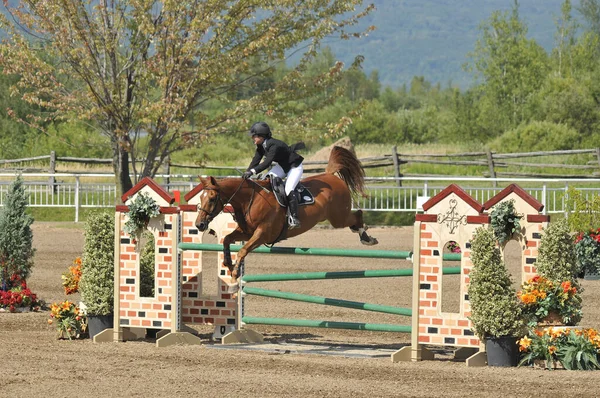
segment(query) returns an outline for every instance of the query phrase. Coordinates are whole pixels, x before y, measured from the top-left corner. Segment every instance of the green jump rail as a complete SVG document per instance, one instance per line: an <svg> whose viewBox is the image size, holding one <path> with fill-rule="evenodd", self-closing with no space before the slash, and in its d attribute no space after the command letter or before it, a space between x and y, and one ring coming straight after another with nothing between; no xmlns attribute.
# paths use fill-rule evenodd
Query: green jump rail
<svg viewBox="0 0 600 398"><path fill-rule="evenodd" d="M341 329L388 332L407 333L411 333L411 326L405 325L381 324L362 323L342 322L329 321L307 320L296 319L274 318L264 318L260 317L244 316L241 321L246 324L258 324L284 326L308 327L315 328Z"/></svg>
<svg viewBox="0 0 600 398"><path fill-rule="evenodd" d="M374 258L401 259L405 260L412 258L413 251L398 251L376 250L355 250L328 248L308 248L286 247L271 247L261 246L251 251L254 253L292 255L307 255L326 256L349 257ZM219 244L193 243L179 243L178 248L182 250L213 251L223 251L223 245ZM443 260L452 261L460 261L461 255L457 253L447 253L443 255ZM231 252L237 252L244 246L240 245L230 245Z"/></svg>
<svg viewBox="0 0 600 398"><path fill-rule="evenodd" d="M404 277L413 275L413 269L390 269L388 270L374 270L352 271L322 272L313 272L290 274L264 274L244 275L241 279L245 282L271 282L288 281L311 280L338 279L376 278L383 277ZM461 274L461 267L445 267L441 270L443 274Z"/></svg>
<svg viewBox="0 0 600 398"><path fill-rule="evenodd" d="M388 306L386 305L373 304L330 298L295 293L285 292L245 286L242 291L247 294L273 298L311 303L332 306L349 308L375 312L379 312L397 315L412 316L412 309L408 308Z"/></svg>

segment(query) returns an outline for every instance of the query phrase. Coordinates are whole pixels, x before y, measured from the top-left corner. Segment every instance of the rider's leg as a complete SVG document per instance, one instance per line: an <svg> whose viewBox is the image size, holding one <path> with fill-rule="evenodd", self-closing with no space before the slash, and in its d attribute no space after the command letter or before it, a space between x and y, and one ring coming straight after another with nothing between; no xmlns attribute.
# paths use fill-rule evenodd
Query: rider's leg
<svg viewBox="0 0 600 398"><path fill-rule="evenodd" d="M289 228L296 228L300 227L300 222L298 218L298 205L297 196L295 193L295 188L302 176L303 170L302 163L298 167L294 167L288 172L285 189L288 201L289 217Z"/></svg>
<svg viewBox="0 0 600 398"><path fill-rule="evenodd" d="M269 175L278 177L282 179L284 178L286 174L280 165L276 164L269 170L268 175Z"/></svg>

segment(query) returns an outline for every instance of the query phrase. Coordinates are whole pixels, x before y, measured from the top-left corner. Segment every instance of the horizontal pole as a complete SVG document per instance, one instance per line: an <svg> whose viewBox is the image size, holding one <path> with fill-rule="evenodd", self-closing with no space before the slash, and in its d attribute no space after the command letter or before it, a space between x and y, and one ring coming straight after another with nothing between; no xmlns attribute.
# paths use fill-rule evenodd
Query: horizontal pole
<svg viewBox="0 0 600 398"><path fill-rule="evenodd" d="M375 250L354 250L342 249L320 248L306 248L284 247L270 247L262 246L251 251L255 253L307 255L328 256L351 257L376 258L408 259L412 256L412 251L397 251ZM218 251L223 251L223 245L219 244L187 243L181 243L177 246L182 250ZM244 246L240 245L231 245L230 249L233 253L238 251Z"/></svg>
<svg viewBox="0 0 600 398"><path fill-rule="evenodd" d="M306 280L342 279L370 278L383 277L401 277L413 275L413 269L392 269L390 270L373 270L351 271L327 272L313 272L290 274L267 274L243 275L243 282L270 282L283 281ZM461 267L444 267L442 270L443 274L461 274Z"/></svg>
<svg viewBox="0 0 600 398"><path fill-rule="evenodd" d="M272 290L250 287L247 286L242 289L247 294L296 301L318 304L355 309L399 315L410 316L412 315L412 310L408 308L397 307L359 302L336 299L288 292L283 292Z"/></svg>
<svg viewBox="0 0 600 398"><path fill-rule="evenodd" d="M361 330L404 333L411 333L411 326L407 325L377 324L328 321L306 320L295 319L275 318L268 318L246 316L242 317L242 322L246 324L259 324L284 326L307 327L321 328L338 329Z"/></svg>

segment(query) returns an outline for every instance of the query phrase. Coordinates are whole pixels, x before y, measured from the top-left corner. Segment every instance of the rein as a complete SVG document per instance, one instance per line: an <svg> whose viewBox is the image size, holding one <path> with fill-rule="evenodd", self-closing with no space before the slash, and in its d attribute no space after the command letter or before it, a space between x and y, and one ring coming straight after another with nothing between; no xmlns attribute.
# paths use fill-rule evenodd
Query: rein
<svg viewBox="0 0 600 398"><path fill-rule="evenodd" d="M245 180L242 180L232 195L224 202L221 196L221 190L216 188L204 188L202 189L216 191L217 193L217 199L221 205L221 210L216 211L217 207L215 205L210 212L199 205L198 204L197 211L204 211L208 216L208 222L212 221L224 208L226 203L231 203L231 201L240 190ZM254 198L254 189L249 204L248 208L244 216L248 214Z"/></svg>

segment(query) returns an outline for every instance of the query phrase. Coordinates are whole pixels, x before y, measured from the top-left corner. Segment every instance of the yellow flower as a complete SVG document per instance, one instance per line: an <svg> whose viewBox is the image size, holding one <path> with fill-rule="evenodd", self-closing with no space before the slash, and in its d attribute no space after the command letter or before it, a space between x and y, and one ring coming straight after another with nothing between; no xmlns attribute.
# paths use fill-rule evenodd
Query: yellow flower
<svg viewBox="0 0 600 398"><path fill-rule="evenodd" d="M548 347L548 351L550 354L554 354L557 350L557 347L553 345Z"/></svg>
<svg viewBox="0 0 600 398"><path fill-rule="evenodd" d="M518 343L519 343L519 351L526 351L530 346L532 341L529 337L525 336L526 337L521 338Z"/></svg>

